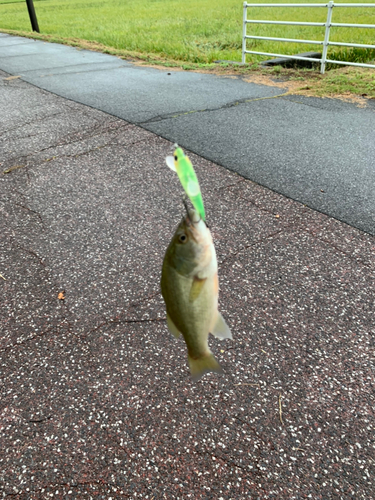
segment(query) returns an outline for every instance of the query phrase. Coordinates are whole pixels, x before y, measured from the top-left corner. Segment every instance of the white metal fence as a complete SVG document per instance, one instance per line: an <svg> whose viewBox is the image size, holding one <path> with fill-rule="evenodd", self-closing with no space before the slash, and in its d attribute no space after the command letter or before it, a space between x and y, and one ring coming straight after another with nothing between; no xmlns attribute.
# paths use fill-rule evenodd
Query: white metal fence
<svg viewBox="0 0 375 500"><path fill-rule="evenodd" d="M375 45L353 43L329 42L330 29L332 27L369 28L375 28L375 24L356 24L334 23L331 22L333 10L334 7L375 7L375 3L336 3L329 1L328 3L320 4L305 4L301 3L285 4L255 4L244 2L243 7L243 31L242 54L242 63L246 63L246 54L252 54L263 55L293 59L319 62L321 66L321 73L324 73L326 63L330 63L375 68L375 65L371 64L357 63L327 59L327 54L328 46L346 46L350 47L375 49ZM327 18L325 23L309 22L265 21L266 20L247 20L247 8L259 8L266 7L286 7L301 8L305 7L328 8ZM247 35L247 24L259 24L289 25L308 26L314 26L325 27L324 41L305 40L281 38ZM320 59L293 55L287 55L254 51L246 49L246 39L265 40L287 42L311 44L319 45L323 47L322 56Z"/></svg>

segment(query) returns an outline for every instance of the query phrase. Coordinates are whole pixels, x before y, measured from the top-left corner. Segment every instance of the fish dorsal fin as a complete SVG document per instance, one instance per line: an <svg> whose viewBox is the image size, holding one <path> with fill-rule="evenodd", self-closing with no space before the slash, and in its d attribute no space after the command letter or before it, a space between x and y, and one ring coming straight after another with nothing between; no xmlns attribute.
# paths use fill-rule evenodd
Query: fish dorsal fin
<svg viewBox="0 0 375 500"><path fill-rule="evenodd" d="M167 326L170 333L177 339L180 337L181 333L177 328L170 317L168 313L167 314Z"/></svg>
<svg viewBox="0 0 375 500"><path fill-rule="evenodd" d="M201 279L196 276L195 275L191 288L189 298L190 301L193 302L198 298L205 283L207 278L205 278Z"/></svg>
<svg viewBox="0 0 375 500"><path fill-rule="evenodd" d="M220 313L218 311L216 322L211 333L216 337L222 339L232 339L232 335L230 330L224 319Z"/></svg>

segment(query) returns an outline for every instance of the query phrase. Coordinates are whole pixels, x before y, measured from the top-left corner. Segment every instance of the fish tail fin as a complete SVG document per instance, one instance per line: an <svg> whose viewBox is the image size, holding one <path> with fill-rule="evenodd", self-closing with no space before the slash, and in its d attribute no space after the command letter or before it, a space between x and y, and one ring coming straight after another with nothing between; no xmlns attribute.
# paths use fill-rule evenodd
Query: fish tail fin
<svg viewBox="0 0 375 500"><path fill-rule="evenodd" d="M204 374L209 372L224 373L220 365L212 353L207 354L209 355L196 359L193 358L188 355L189 366L192 378L195 381L199 380Z"/></svg>

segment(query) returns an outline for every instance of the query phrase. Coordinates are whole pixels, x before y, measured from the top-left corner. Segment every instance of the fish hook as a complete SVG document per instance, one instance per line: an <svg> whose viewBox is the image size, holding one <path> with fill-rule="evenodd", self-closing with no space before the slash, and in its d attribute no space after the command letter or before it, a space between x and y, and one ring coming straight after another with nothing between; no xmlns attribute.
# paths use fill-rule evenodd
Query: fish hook
<svg viewBox="0 0 375 500"><path fill-rule="evenodd" d="M182 198L183 203L185 207L187 214L187 218L189 222L189 226L190 225L194 224L194 221L191 220L189 213L189 208L187 203L188 197L185 193ZM197 222L198 224L202 219L199 214L198 214L200 218L199 219ZM206 221L204 221L205 224L208 229L209 227Z"/></svg>
<svg viewBox="0 0 375 500"><path fill-rule="evenodd" d="M189 209L187 201L188 198L186 194L184 194L182 198L182 201L185 207L187 215L187 219L189 223L190 226L191 224L192 226L193 222L190 218Z"/></svg>

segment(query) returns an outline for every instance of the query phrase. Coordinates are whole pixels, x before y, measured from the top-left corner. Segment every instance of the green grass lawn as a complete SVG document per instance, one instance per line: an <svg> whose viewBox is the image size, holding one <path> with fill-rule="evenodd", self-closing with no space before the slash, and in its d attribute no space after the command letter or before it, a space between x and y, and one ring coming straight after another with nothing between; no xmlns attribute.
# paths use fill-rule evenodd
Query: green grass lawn
<svg viewBox="0 0 375 500"><path fill-rule="evenodd" d="M149 0L145 2L137 0L33 0L42 37L51 41L73 44L122 56L143 59L155 63L181 66L186 69L201 69L217 60L241 61L242 31L242 0ZM248 19L324 22L327 15L327 8L249 8ZM16 32L30 37L31 28L25 0L0 0L0 30ZM289 26L249 25L247 34L278 37L324 40L324 28ZM248 50L289 54L321 49L318 45L296 44L262 41L248 41ZM375 44L375 29L355 28L331 28L331 41ZM375 8L362 8L334 8L333 22L375 24ZM367 62L375 60L375 51L332 47L328 54L328 58L356 62ZM367 79L366 88L373 85L374 70L364 70L368 73L361 73L361 80ZM247 64L255 64L265 57L254 55L247 55ZM355 93L367 93L360 87ZM232 70L241 73L240 67ZM335 71L345 68L336 67Z"/></svg>
<svg viewBox="0 0 375 500"><path fill-rule="evenodd" d="M210 63L218 59L241 61L242 0L149 0L145 2L138 0L33 0L41 33L67 38L78 38L99 43L112 48L132 52L158 56L163 58L194 63ZM261 19L326 21L327 9L319 8L256 8L249 10L249 18ZM25 0L0 0L0 28L11 30L31 31ZM292 38L323 39L324 29L307 27L252 25L247 31L257 35ZM339 8L334 11L333 21L338 22L350 22L375 24L375 8ZM338 41L351 41L357 43L374 43L375 29L334 28L330 39ZM278 42L249 41L248 46L258 51L275 52L290 54L310 50L317 50L317 46L289 44ZM346 50L350 59L367 59L372 57L365 51ZM334 58L340 57L337 49L329 49ZM247 62L259 60L259 56L248 56Z"/></svg>

